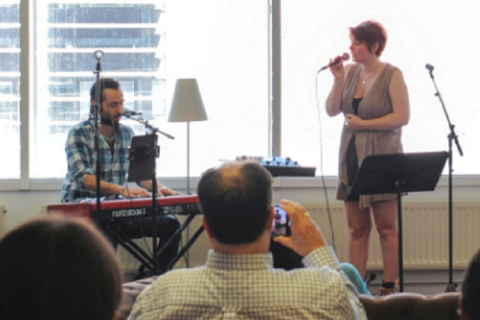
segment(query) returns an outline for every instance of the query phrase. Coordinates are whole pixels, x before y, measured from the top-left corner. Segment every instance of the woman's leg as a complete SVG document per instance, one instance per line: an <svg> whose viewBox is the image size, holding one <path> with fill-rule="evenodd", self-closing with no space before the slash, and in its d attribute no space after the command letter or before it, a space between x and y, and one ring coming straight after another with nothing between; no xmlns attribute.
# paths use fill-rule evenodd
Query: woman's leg
<svg viewBox="0 0 480 320"><path fill-rule="evenodd" d="M384 201L373 203L372 206L376 227L380 237L380 242L382 250L384 267L384 282L395 282L398 276L398 243L397 200L390 200L388 201Z"/></svg>
<svg viewBox="0 0 480 320"><path fill-rule="evenodd" d="M362 277L366 277L366 268L368 257L369 239L371 228L371 217L369 208L359 209L358 202L353 201L351 202L345 202L345 207L346 211L350 237L349 242L349 257L350 261L357 269Z"/></svg>

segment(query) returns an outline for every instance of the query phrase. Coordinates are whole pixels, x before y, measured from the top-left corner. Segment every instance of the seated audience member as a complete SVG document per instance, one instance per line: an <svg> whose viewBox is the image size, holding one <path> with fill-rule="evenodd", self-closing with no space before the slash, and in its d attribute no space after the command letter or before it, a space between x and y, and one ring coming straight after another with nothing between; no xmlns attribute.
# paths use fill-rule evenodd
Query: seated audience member
<svg viewBox="0 0 480 320"><path fill-rule="evenodd" d="M129 320L178 319L358 319L367 319L354 288L340 268L337 258L331 248L327 246L320 229L300 204L284 199L280 205L290 217L292 233L291 237L276 237L275 241L291 249L302 257L305 268L288 271L273 268L272 254L268 252L274 214L272 203L272 179L269 173L258 164L249 162L233 162L208 171L202 177L198 186L199 203L203 214L203 223L212 248L209 252L205 266L189 269L179 269L168 272L141 293L133 307Z"/></svg>
<svg viewBox="0 0 480 320"><path fill-rule="evenodd" d="M121 300L122 271L116 255L108 241L95 227L87 222L56 217L36 220L27 223L8 233L0 242L0 319L19 320L35 320L39 319L58 320L109 320L116 319L117 315L115 311Z"/></svg>
<svg viewBox="0 0 480 320"><path fill-rule="evenodd" d="M462 286L462 293L459 304L461 311L461 318L464 320L480 320L480 253L480 249L472 258L469 264Z"/></svg>

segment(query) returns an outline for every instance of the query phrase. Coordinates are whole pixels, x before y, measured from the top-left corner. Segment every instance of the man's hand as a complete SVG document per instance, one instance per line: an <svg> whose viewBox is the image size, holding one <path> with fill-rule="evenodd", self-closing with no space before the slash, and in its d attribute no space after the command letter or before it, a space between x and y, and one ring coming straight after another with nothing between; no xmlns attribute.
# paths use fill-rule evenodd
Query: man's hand
<svg viewBox="0 0 480 320"><path fill-rule="evenodd" d="M182 194L178 192L173 190L161 183L157 181L157 191L159 197L163 196L176 195L180 195ZM150 180L145 180L140 182L140 185L146 189L150 191L152 191L152 181Z"/></svg>
<svg viewBox="0 0 480 320"><path fill-rule="evenodd" d="M157 188L158 190L158 195L161 196L177 195L181 195L181 193L173 190L165 186L162 185Z"/></svg>
<svg viewBox="0 0 480 320"><path fill-rule="evenodd" d="M150 195L150 194L146 189L142 188L123 188L121 195L125 198L145 197L149 197Z"/></svg>
<svg viewBox="0 0 480 320"><path fill-rule="evenodd" d="M279 243L291 249L301 256L304 257L312 251L326 245L324 238L320 229L313 220L309 217L308 213L304 207L298 203L283 199L281 203L280 207L285 210L290 219L292 235L289 237L281 236L274 238L274 241Z"/></svg>

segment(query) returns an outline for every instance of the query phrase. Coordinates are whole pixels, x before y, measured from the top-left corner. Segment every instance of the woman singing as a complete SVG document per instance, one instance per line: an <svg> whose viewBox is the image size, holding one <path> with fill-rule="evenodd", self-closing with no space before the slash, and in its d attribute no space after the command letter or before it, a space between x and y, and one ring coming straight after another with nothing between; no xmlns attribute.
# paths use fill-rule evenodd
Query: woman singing
<svg viewBox="0 0 480 320"><path fill-rule="evenodd" d="M376 154L399 153L403 151L401 140L401 128L409 123L409 101L407 88L400 70L388 63L381 61L380 57L386 45L387 35L382 25L375 21L366 21L350 29L351 44L349 48L351 52L353 63L344 66L342 62L330 67L335 80L326 102L328 116L335 116L343 112L345 119L342 133L339 157L339 175L337 191L337 199L344 201L346 210L350 236L349 245L349 260L359 271L362 276L366 276L370 232L372 225L372 215L379 235L383 254L384 278L382 286L377 290L376 295L387 295L395 292L395 283L398 273L398 248L397 203L395 194L368 195L352 198L347 195L347 186L352 184L359 166L365 157Z"/></svg>

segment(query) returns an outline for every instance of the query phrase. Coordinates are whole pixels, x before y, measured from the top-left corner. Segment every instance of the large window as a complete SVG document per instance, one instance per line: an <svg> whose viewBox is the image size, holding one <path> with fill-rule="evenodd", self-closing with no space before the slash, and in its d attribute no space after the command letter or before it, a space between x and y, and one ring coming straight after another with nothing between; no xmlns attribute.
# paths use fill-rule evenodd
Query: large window
<svg viewBox="0 0 480 320"><path fill-rule="evenodd" d="M282 4L282 153L299 159L303 164L320 165L320 140L323 147L323 166L325 175L336 175L340 134L343 123L342 115L330 119L325 112L325 101L334 80L328 69L316 76L316 72L332 58L348 50L350 44L348 28L371 18L382 23L386 29L389 37L382 59L399 67L402 71L408 87L411 107L411 121L403 130L403 143L405 152L447 151L449 128L439 100L434 96L435 88L425 67L426 63L433 64L435 80L441 93L465 154L462 158L454 147L454 164L455 174L479 174L480 151L477 141L480 131L479 121L480 81L479 75L480 69L474 57L479 50L476 2L472 1L435 2L409 0L401 1L357 1L343 0L332 2L310 0L298 2L285 0ZM318 84L318 102L321 117L317 113L316 80Z"/></svg>
<svg viewBox="0 0 480 320"><path fill-rule="evenodd" d="M35 178L62 177L67 170L64 147L68 130L75 124L89 117L89 90L95 79L92 72L96 66L93 51L101 50L105 53L102 63L104 77L114 77L120 81L124 92L127 108L143 112L143 118L176 138L172 142L160 135L161 156L157 165L157 173L162 176L186 176L186 124L167 123L171 97L176 79L182 77L197 77L209 120L205 122L191 124L191 173L196 176L207 168L216 165L220 159L233 159L241 154L266 155L268 139L268 6L266 1L253 0L238 2L178 0L166 1L87 1L83 0L55 1L36 0L35 8L35 97L31 154L31 176ZM121 120L133 127L139 135L145 132L143 125Z"/></svg>
<svg viewBox="0 0 480 320"><path fill-rule="evenodd" d="M269 156L272 150L299 161L301 165L318 167L317 174L336 176L338 147L343 120L341 116L329 119L324 110L324 103L333 82L328 70L316 75L317 70L337 54L348 52L349 40L348 28L368 19L375 19L384 24L389 36L383 59L402 69L410 93L411 121L404 129L404 148L406 152L447 150L449 130L432 82L425 67L426 62L433 65L435 78L465 153L461 158L454 147L454 173L458 175L479 174L480 150L474 142L480 134L478 103L480 96L479 66L469 57L478 52L476 6L473 0L431 4L417 1L372 0L364 1L342 0L332 3L314 0L237 0L1 0L0 7L0 146L3 155L0 170L0 179L20 180L20 188L28 188L29 179L62 179L67 169L64 147L68 129L89 117L89 90L95 79L96 61L93 54L97 49L104 52L102 77L116 77L122 84L128 108L143 112L144 119L161 130L175 136L174 141L160 135L161 156L157 163L157 175L165 177L185 177L187 164L187 125L183 123L167 123L173 89L178 78L197 78L209 121L190 123L190 174L196 177L207 168L242 155L256 157ZM272 52L272 32L281 28L281 72L276 70L277 52ZM281 78L281 95L271 89L273 76ZM122 119L139 134L145 133L143 125ZM281 3L281 19L275 19L276 11L271 9L272 3ZM274 122L280 111L281 133L276 136L279 121ZM281 108L275 99L281 96Z"/></svg>
<svg viewBox="0 0 480 320"><path fill-rule="evenodd" d="M32 126L33 131L30 156L31 176L35 178L63 177L67 169L64 148L68 130L74 125L89 118L90 110L89 91L96 78L93 72L96 68L97 61L92 54L97 50L104 51L104 57L101 61L104 77L113 77L120 81L124 92L127 108L143 112L145 120L165 118L166 111L165 98L165 54L161 44L164 40L162 22L165 12L165 5L163 1L43 1L36 1L34 14L35 34L35 80L33 84L35 95ZM138 131L138 126L130 123Z"/></svg>
<svg viewBox="0 0 480 320"><path fill-rule="evenodd" d="M5 0L0 3L0 149L2 154L2 158L0 168L0 179L20 178L20 80L20 19L19 0L11 1Z"/></svg>

